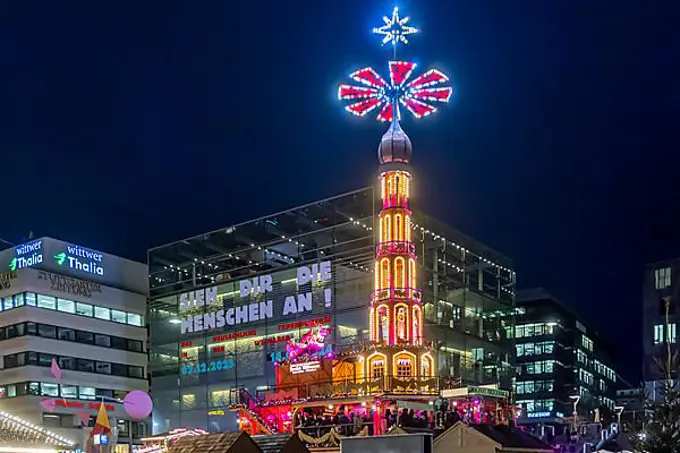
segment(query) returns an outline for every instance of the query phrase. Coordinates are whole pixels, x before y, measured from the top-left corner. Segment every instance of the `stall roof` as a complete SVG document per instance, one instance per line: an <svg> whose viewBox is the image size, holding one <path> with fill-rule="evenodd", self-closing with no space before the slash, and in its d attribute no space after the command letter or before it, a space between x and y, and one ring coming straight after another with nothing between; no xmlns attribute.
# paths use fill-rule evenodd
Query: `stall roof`
<svg viewBox="0 0 680 453"><path fill-rule="evenodd" d="M252 437L252 440L256 443L263 453L309 453L309 450L299 438L298 436L287 434L280 434L278 435L256 436Z"/></svg>

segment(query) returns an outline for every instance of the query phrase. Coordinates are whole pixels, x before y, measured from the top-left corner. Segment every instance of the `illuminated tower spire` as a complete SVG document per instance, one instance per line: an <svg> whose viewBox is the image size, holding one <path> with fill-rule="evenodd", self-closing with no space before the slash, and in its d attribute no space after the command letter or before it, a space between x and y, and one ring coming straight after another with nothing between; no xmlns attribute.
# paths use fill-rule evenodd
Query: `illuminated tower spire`
<svg viewBox="0 0 680 453"><path fill-rule="evenodd" d="M454 89L444 84L449 80L442 72L433 68L408 82L417 64L407 61L389 61L389 83L373 69L367 67L354 72L349 77L362 85L340 85L338 99L351 101L345 108L354 115L363 116L377 108L377 120L391 122L378 147L379 169L379 187L381 202L374 274L374 288L369 309L370 339L379 348L365 359L364 374L371 378L389 375L400 377L421 377L432 376L435 370L435 360L429 348L423 346L423 308L422 293L418 287L416 247L412 240L410 198L412 171L410 164L412 156L412 143L400 125L400 104L418 119L433 113L438 109L432 104L449 101ZM397 44L408 44L407 36L418 31L408 25L408 17L401 19L396 7L391 18L384 17L385 25L372 31L384 35L383 44L392 43L395 60Z"/></svg>

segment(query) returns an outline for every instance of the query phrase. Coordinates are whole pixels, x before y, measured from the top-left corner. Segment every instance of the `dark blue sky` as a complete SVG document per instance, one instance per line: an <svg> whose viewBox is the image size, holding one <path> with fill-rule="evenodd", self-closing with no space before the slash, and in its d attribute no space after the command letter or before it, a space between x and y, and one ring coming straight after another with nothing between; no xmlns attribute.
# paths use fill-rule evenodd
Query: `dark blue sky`
<svg viewBox="0 0 680 453"><path fill-rule="evenodd" d="M383 71L386 54L370 31L394 4L383 0L257 2L185 1L75 2L4 2L0 7L0 144L5 192L1 237L18 242L31 230L141 260L148 247L370 184L377 164L375 150L385 125L348 117L335 98L337 86L351 70L370 63ZM680 255L679 210L680 31L680 13L677 1L413 0L398 3L423 31L403 54L425 67L438 66L450 75L457 90L452 104L425 121L405 120L403 126L414 143L420 207L515 259L520 286L544 285L612 340L619 339L619 365L632 382L639 378L641 271L645 262Z"/></svg>

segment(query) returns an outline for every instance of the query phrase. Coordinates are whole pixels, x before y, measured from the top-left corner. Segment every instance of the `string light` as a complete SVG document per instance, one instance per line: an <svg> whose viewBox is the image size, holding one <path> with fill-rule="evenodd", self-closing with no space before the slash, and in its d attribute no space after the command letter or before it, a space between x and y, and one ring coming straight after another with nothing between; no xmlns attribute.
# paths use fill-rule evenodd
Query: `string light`
<svg viewBox="0 0 680 453"><path fill-rule="evenodd" d="M388 63L390 78L390 82L385 81L372 67L362 68L349 75L351 79L367 86L340 85L338 92L339 100L357 101L344 107L347 111L357 116L364 116L378 107L380 110L377 119L381 121L391 121L393 114L393 101L396 100L408 110L415 118L421 118L437 111L436 107L430 103L449 103L454 88L446 86L439 86L449 81L448 77L439 70L433 69L413 79L410 83L406 83L417 66L414 62L400 61L392 61ZM397 115L401 114L397 106Z"/></svg>
<svg viewBox="0 0 680 453"><path fill-rule="evenodd" d="M409 17L400 18L398 8L395 6L391 18L386 16L382 17L385 25L373 29L373 33L383 35L382 46L391 43L395 49L398 43L408 44L407 36L418 32L417 28L407 25L410 19Z"/></svg>

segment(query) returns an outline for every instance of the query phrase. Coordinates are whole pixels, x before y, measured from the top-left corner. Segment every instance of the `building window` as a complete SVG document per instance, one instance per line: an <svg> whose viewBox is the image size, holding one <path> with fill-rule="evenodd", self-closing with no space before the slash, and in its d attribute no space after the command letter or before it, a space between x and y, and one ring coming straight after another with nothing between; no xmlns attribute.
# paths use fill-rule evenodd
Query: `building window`
<svg viewBox="0 0 680 453"><path fill-rule="evenodd" d="M659 344L663 343L663 325L655 325L654 328L654 344Z"/></svg>
<svg viewBox="0 0 680 453"><path fill-rule="evenodd" d="M105 307L99 307L87 304L64 299L58 299L52 296L33 293L22 293L0 300L0 311L21 307L25 304L31 306L36 306L43 309L56 310L81 316L92 317L108 321L112 321L116 322L140 327L144 325L144 319L142 315L116 310L112 310Z"/></svg>
<svg viewBox="0 0 680 453"><path fill-rule="evenodd" d="M582 350L581 349L577 349L576 351L577 355L577 361L587 366L589 361L588 362L588 357L586 353Z"/></svg>
<svg viewBox="0 0 680 453"><path fill-rule="evenodd" d="M581 368L579 368L579 378L580 380L588 385L594 385L594 379L593 374Z"/></svg>
<svg viewBox="0 0 680 453"><path fill-rule="evenodd" d="M397 376L400 377L411 377L412 375L412 367L411 360L409 359L400 359L398 360L397 371Z"/></svg>
<svg viewBox="0 0 680 453"><path fill-rule="evenodd" d="M38 301L37 305L39 308L43 308L52 310L56 310L56 298L52 296L42 295L38 295Z"/></svg>
<svg viewBox="0 0 680 453"><path fill-rule="evenodd" d="M515 345L517 357L547 354L553 354L555 341L548 341L547 342L529 343L519 344Z"/></svg>
<svg viewBox="0 0 680 453"><path fill-rule="evenodd" d="M553 329L556 324L554 323L539 323L537 324L533 324L519 325L515 327L515 338L521 338L537 336L544 335L549 335L553 333Z"/></svg>
<svg viewBox="0 0 680 453"><path fill-rule="evenodd" d="M655 289L659 290L667 288L671 286L671 267L666 267L655 269Z"/></svg>
<svg viewBox="0 0 680 453"><path fill-rule="evenodd" d="M76 311L75 306L75 302L73 301L59 298L57 301L57 307L58 311L60 311L74 314Z"/></svg>
<svg viewBox="0 0 680 453"><path fill-rule="evenodd" d="M667 327L667 339L668 343L676 343L677 338L676 335L676 324L674 323L670 323Z"/></svg>
<svg viewBox="0 0 680 453"><path fill-rule="evenodd" d="M587 350L591 352L593 352L593 342L591 339L584 335L582 335L582 346Z"/></svg>
<svg viewBox="0 0 680 453"><path fill-rule="evenodd" d="M375 360L372 365L372 368L373 378L382 378L384 375L384 362L381 360Z"/></svg>
<svg viewBox="0 0 680 453"><path fill-rule="evenodd" d="M93 317L93 305L78 302L77 304L76 302L76 314L80 315L81 316Z"/></svg>
<svg viewBox="0 0 680 453"><path fill-rule="evenodd" d="M543 361L530 362L525 364L526 372L528 374L542 374L553 373L555 361L553 360L545 360Z"/></svg>
<svg viewBox="0 0 680 453"><path fill-rule="evenodd" d="M520 381L515 384L515 392L518 394L528 394L542 392L552 392L554 387L554 381L550 380L539 380L537 381Z"/></svg>

